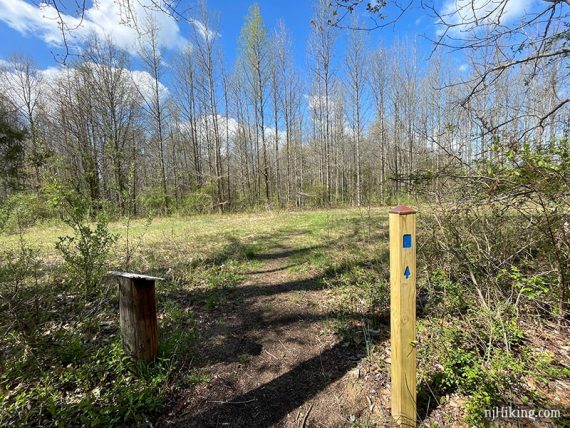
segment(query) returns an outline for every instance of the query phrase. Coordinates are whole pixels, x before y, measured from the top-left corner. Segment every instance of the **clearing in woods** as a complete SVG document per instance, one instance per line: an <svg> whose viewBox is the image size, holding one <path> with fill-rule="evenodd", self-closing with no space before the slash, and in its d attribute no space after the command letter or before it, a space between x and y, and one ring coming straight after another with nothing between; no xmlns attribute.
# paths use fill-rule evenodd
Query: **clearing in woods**
<svg viewBox="0 0 570 428"><path fill-rule="evenodd" d="M75 288L61 281L61 259L54 247L57 237L71 233L60 225L33 227L22 236L24 242L36 250L43 266L28 288L20 290L21 301L33 303L38 295L44 303L44 319L33 320L40 349L32 366L44 367L50 386L48 399L40 393L46 381L29 368L30 353L12 353L6 367L14 367L6 376L18 380L25 393L38 404L28 412L30 420L70 421L89 411L95 414L117 415L116 423L163 426L292 426L386 426L389 420L388 308L389 293L387 208L201 216L158 218L151 222L113 223L110 230L119 235L109 268L149 274L166 278L157 284L160 355L156 366L142 372L124 362L120 345L116 280L106 277L97 297L82 301ZM21 237L5 234L0 241L5 248L17 250ZM22 419L21 409L14 407L10 417ZM34 315L33 308L19 312Z"/></svg>
<svg viewBox="0 0 570 428"><path fill-rule="evenodd" d="M155 364L138 366L123 354L120 341L117 282L107 277L92 293L82 293L55 248L56 239L71 232L58 224L32 227L23 234L0 235L0 244L8 254L19 254L19 246L24 244L27 275L1 298L0 324L9 334L0 335L0 364L0 425L88 426L259 427L390 427L390 401L388 208L315 211L158 218L150 222L112 223L110 229L119 236L110 261L110 270L127 270L166 278L157 284L159 356ZM466 399L459 391L437 389L429 377L441 374L440 357L438 340L430 336L445 319L436 312L426 312L423 297L429 230L423 223L418 228L418 270L422 279L418 280L418 419L427 425L464 426ZM561 370L569 366L567 348L560 336L527 330L537 349L548 349L551 356L560 362ZM567 384L557 379L559 371L539 385L544 396L553 399L540 405L567 408ZM9 258L3 272L16 265Z"/></svg>
<svg viewBox="0 0 570 428"><path fill-rule="evenodd" d="M180 391L178 399L164 422L186 426L320 426L341 426L360 415L372 402L364 386L357 382L358 363L366 357L365 340L342 340L331 327L331 322L339 319L326 307L330 294L323 286L323 274L315 276L311 264L311 252L326 248L327 243L315 246L299 246L294 243L295 238L303 237L304 231L292 231L279 234L278 241L272 238L263 251L250 253L248 258L257 262L230 294L227 300L220 308L221 320L215 315L207 317L206 324L212 323L202 333L198 355L211 374L211 380L193 389ZM388 325L382 325L382 340L388 336ZM294 269L306 265L306 270ZM383 230L385 225L375 224Z"/></svg>
<svg viewBox="0 0 570 428"><path fill-rule="evenodd" d="M242 278L221 300L214 311L208 309L208 297L205 310L193 309L199 312L199 335L193 368L202 367L208 374L208 380L190 388L181 388L171 397L170 411L160 420L161 424L183 426L291 426L343 426L362 419L388 422L389 406L382 405L371 415L379 392L359 380L361 363L374 343L378 346L388 346L389 329L386 316L381 319L374 316L381 307L372 308L374 296L364 290L355 298L363 301L342 302L351 298L350 291L342 286L335 291L326 286L327 280L359 266L370 267L380 259L385 262L384 249L379 253L371 248L383 248L387 242L372 242L373 238L385 240L387 226L383 214L354 211L350 213L315 214L309 215L295 214L297 220L266 233L255 233L234 241L233 251L243 251L248 262ZM384 284L359 284L372 290L385 292ZM279 219L253 219L254 226ZM367 254L367 260L355 260L360 255ZM380 382L386 385L386 370ZM297 223L301 218L306 224Z"/></svg>

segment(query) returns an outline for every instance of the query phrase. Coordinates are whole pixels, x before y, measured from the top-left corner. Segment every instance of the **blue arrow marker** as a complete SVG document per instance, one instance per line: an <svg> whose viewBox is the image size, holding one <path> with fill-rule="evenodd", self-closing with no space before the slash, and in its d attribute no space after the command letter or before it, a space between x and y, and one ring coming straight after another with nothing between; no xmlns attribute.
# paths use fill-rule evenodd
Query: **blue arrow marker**
<svg viewBox="0 0 570 428"><path fill-rule="evenodd" d="M411 275L411 271L409 267L410 266L406 266L406 268L404 274L405 278L408 279L409 279Z"/></svg>

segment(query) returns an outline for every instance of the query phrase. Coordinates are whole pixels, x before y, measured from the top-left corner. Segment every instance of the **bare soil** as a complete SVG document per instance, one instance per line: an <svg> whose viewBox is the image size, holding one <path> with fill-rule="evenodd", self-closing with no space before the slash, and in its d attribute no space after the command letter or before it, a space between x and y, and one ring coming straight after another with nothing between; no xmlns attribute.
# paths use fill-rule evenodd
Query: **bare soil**
<svg viewBox="0 0 570 428"><path fill-rule="evenodd" d="M291 272L292 257L303 251L282 245L268 253L255 255L261 266L247 274L247 278L233 291L222 307L215 311L199 310L199 348L196 353L199 357L193 364L193 368L202 367L211 375L209 381L172 392L170 411L158 422L159 426L207 427L333 427L349 426L364 414L374 409L376 426L388 426L388 417L381 423L384 410L378 411L380 388L388 382L383 378L370 389L374 382L362 382L359 365L366 354L365 346L351 341L343 341L327 327L329 316L319 303L327 298L318 279L302 273ZM383 340L387 339L388 325L383 333Z"/></svg>

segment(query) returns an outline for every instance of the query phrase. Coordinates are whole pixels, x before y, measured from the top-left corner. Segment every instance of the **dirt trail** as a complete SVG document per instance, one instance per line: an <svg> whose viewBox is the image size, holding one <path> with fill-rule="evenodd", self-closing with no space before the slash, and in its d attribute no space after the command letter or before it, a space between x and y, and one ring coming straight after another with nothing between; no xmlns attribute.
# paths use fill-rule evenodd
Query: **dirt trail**
<svg viewBox="0 0 570 428"><path fill-rule="evenodd" d="M198 329L206 333L200 338L201 346L197 353L200 357L195 366L201 366L210 373L210 381L179 392L170 413L158 424L172 426L219 427L333 427L346 426L351 416L356 417L369 405L353 371L365 354L364 346L344 343L326 329L327 316L317 303L326 297L317 278L296 277L289 269L293 256L301 256L300 250L281 245L269 253L256 255L262 266L247 274L246 280L235 289L225 305L202 321Z"/></svg>

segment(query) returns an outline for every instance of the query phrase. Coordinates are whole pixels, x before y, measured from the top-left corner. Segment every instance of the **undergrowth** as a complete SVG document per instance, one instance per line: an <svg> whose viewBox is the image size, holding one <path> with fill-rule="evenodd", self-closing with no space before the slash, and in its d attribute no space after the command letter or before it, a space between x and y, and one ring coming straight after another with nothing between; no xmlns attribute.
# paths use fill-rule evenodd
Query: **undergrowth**
<svg viewBox="0 0 570 428"><path fill-rule="evenodd" d="M157 284L160 356L153 364L134 364L122 351L119 338L117 286L111 279L98 276L87 289L78 278L80 270L70 269L74 259L62 257L55 248L60 231L44 235L44 242L31 241L29 232L0 237L10 243L0 254L0 426L51 426L88 425L110 426L143 425L156 420L163 410L169 393L177 388L192 388L209 382L215 374L206 366L196 366L197 341L201 338L203 324L197 312L205 309L211 318L223 322L225 305L231 303L236 286L245 279L246 272L259 269L276 248L289 254L286 268L292 278L306 278L323 289L323 300L310 303L328 314L326 325L348 343L364 344L367 362L377 364L387 380L389 365L383 361L389 316L389 284L386 210L367 212L338 210L300 213L161 219L132 226L131 239L137 242L137 251L129 254L129 269L166 278ZM421 214L418 241L418 410L424 419L453 393L465 398L464 413L469 425L485 426L484 410L503 403L545 407L552 405L542 391L554 379L568 378L570 373L549 350L537 348L530 340L534 330L557 320L557 276L545 266L538 250L518 251L512 234L520 232L524 223L505 215L491 224L468 217L454 221L455 230L440 230L435 218ZM101 258L100 271L122 268L125 230L111 223L105 233L120 235L110 246L108 258ZM488 236L488 251L499 259L512 261L495 265L472 238L475 234ZM463 236L460 252L445 252L458 236ZM89 225L90 232L98 235L97 226ZM244 354L237 357L245 363L250 356ZM494 230L498 220L504 227Z"/></svg>

